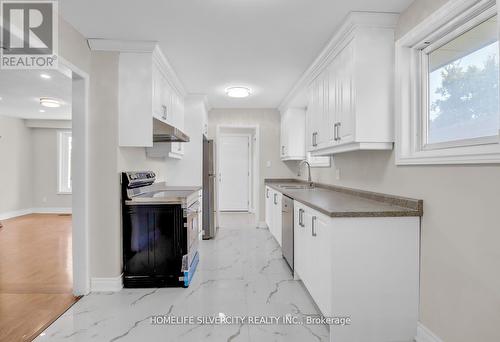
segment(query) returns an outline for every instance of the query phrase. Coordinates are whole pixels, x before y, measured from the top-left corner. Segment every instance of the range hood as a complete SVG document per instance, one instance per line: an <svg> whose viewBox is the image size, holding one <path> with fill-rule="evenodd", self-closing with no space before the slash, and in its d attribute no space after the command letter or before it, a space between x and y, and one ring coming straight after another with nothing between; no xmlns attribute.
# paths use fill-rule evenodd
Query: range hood
<svg viewBox="0 0 500 342"><path fill-rule="evenodd" d="M161 121L153 117L153 142L189 142L190 140L188 136L183 132L179 129L175 127Z"/></svg>

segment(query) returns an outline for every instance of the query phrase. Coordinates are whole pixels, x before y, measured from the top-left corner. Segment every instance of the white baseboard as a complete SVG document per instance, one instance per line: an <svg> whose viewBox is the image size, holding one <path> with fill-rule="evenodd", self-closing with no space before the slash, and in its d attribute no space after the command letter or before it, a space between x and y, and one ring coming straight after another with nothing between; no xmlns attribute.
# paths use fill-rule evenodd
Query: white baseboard
<svg viewBox="0 0 500 342"><path fill-rule="evenodd" d="M29 209L23 209L19 210L0 213L0 220L5 220L16 217L25 215L30 214L32 213L32 209L28 208Z"/></svg>
<svg viewBox="0 0 500 342"><path fill-rule="evenodd" d="M71 214L72 212L72 208L55 207L53 208L32 208L24 209L13 211L8 212L0 213L0 220L6 220L8 219L26 215L31 214Z"/></svg>
<svg viewBox="0 0 500 342"><path fill-rule="evenodd" d="M49 208L45 208L41 207L43 208L34 208L32 209L32 213L43 214L71 214L72 212L72 208L57 207Z"/></svg>
<svg viewBox="0 0 500 342"><path fill-rule="evenodd" d="M418 321L417 331L417 335L415 339L416 342L443 342L443 341L421 323L419 322Z"/></svg>
<svg viewBox="0 0 500 342"><path fill-rule="evenodd" d="M262 221L258 223L258 228L264 229L269 227L267 225L266 223L267 222Z"/></svg>
<svg viewBox="0 0 500 342"><path fill-rule="evenodd" d="M123 288L122 275L121 275L117 277L103 278L97 278L95 277L91 278L91 292L117 292L121 290Z"/></svg>

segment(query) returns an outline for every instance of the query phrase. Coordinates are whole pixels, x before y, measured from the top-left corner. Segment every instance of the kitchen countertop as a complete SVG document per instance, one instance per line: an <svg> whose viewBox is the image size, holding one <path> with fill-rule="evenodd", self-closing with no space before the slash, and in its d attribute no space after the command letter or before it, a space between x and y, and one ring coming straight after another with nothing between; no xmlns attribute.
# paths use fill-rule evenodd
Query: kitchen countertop
<svg viewBox="0 0 500 342"><path fill-rule="evenodd" d="M303 189L287 189L282 186L287 186L306 185L309 183L291 179L266 179L265 184L270 187L287 196L330 217L395 217L414 216L418 217L423 215L423 201L414 199L377 193L354 189L315 183L313 188Z"/></svg>
<svg viewBox="0 0 500 342"><path fill-rule="evenodd" d="M128 205L139 204L186 204L188 198L194 193L202 189L200 186L168 186L164 182L160 183L156 183L148 187L139 189L144 192L134 194L133 197L125 202Z"/></svg>

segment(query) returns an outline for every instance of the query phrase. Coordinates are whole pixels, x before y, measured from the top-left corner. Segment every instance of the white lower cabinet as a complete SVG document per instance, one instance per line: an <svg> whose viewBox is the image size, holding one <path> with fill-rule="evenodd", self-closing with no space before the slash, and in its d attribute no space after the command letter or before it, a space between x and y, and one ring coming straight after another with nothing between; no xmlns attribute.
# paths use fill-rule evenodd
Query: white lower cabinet
<svg viewBox="0 0 500 342"><path fill-rule="evenodd" d="M300 278L324 316L333 317L349 317L352 324L343 326L335 325L330 326L330 342L367 341L373 342L392 341L412 341L416 335L418 314L419 274L419 245L420 217L355 217L335 218L329 217L295 200L294 205L294 268L297 278Z"/></svg>
<svg viewBox="0 0 500 342"><path fill-rule="evenodd" d="M322 214L303 205L298 202L294 202L294 214L295 218L294 229L294 267L295 271L301 279L321 311L324 316L331 316L331 304L330 295L332 275L332 263L330 255L331 249L329 245L330 241L331 228L328 225L328 218Z"/></svg>
<svg viewBox="0 0 500 342"><path fill-rule="evenodd" d="M266 223L272 235L276 240L281 247L282 244L282 194L279 192L274 190L266 185Z"/></svg>
<svg viewBox="0 0 500 342"><path fill-rule="evenodd" d="M273 195L273 205L274 203L273 212L273 235L280 246L282 246L282 194L279 192L275 191Z"/></svg>
<svg viewBox="0 0 500 342"><path fill-rule="evenodd" d="M271 231L272 221L272 196L273 190L268 186L266 186L265 191L265 221L267 226Z"/></svg>

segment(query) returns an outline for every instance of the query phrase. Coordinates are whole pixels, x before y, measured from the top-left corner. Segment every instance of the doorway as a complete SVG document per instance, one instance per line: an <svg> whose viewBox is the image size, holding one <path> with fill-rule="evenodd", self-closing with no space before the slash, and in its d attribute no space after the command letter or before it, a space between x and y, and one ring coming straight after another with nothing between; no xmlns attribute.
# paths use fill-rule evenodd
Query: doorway
<svg viewBox="0 0 500 342"><path fill-rule="evenodd" d="M248 213L258 215L259 207L259 178L260 172L259 153L260 149L259 144L259 125L248 126L230 125L217 125L216 130L216 161L217 187L216 192L218 208L218 212L235 213Z"/></svg>
<svg viewBox="0 0 500 342"><path fill-rule="evenodd" d="M219 172L219 207L220 211L227 211L248 212L250 208L250 178L251 174L250 167L250 135L242 133L222 133L220 137Z"/></svg>
<svg viewBox="0 0 500 342"><path fill-rule="evenodd" d="M88 294L87 214L86 167L88 75L61 58L59 70L1 70L0 85L0 153L4 158L4 166L0 175L11 180L2 193L0 208L0 267L2 274L0 281L0 308L9 314L0 315L0 340L31 340L77 300L79 295Z"/></svg>

